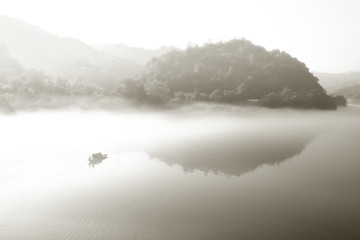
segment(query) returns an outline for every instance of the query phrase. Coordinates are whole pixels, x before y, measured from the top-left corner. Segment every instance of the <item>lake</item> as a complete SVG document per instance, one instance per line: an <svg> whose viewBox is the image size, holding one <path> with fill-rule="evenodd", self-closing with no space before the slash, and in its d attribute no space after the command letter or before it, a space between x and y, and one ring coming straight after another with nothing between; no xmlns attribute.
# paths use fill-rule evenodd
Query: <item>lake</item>
<svg viewBox="0 0 360 240"><path fill-rule="evenodd" d="M360 239L360 108L353 106L332 111L271 110L262 108L196 105L188 108L165 111L127 111L119 112L67 110L57 111L22 112L8 116L0 116L1 147L0 170L0 240L55 239L140 239L152 240L169 239L318 239ZM98 152L107 153L109 158L90 168L87 159L91 154Z"/></svg>

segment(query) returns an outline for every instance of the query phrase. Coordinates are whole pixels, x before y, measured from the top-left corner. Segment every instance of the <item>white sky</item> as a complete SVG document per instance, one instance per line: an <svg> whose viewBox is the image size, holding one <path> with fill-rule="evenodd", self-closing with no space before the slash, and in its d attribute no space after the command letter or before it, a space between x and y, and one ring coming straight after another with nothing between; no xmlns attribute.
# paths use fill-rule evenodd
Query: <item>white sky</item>
<svg viewBox="0 0 360 240"><path fill-rule="evenodd" d="M306 63L310 70L328 72L338 72L354 70L360 70L360 0L126 0L0 0L0 14L16 17L60 36L76 38L88 43L122 43L132 46L151 48L157 48L163 45L173 45L179 47L185 47L189 42L201 44L210 40L214 42L221 40L225 41L235 37L240 38L244 37L256 44L261 45L270 50L276 48L283 50Z"/></svg>

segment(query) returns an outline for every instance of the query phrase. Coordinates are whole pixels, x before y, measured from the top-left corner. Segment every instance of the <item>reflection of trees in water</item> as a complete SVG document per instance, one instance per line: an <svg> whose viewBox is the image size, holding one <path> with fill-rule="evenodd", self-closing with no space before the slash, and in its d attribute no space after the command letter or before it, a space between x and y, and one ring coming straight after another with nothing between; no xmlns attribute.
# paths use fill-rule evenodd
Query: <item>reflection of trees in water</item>
<svg viewBox="0 0 360 240"><path fill-rule="evenodd" d="M224 136L218 138L190 140L185 143L170 143L163 147L155 150L149 151L150 155L159 159L171 165L176 164L180 165L186 172L191 172L197 169L206 173L211 172L217 174L223 174L231 176L239 176L243 174L254 170L263 164L270 165L278 164L292 157L301 153L314 136L307 136L303 135L294 137L289 135L283 136L273 136L271 137L260 134L255 136L234 136L229 138Z"/></svg>

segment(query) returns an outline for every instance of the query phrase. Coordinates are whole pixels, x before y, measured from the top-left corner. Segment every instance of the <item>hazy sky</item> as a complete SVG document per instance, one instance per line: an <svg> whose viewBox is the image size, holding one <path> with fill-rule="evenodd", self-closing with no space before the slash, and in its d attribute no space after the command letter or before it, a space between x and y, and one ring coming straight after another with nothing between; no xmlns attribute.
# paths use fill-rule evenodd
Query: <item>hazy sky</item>
<svg viewBox="0 0 360 240"><path fill-rule="evenodd" d="M172 45L184 48L189 42L201 44L210 40L214 42L221 40L225 41L235 37L240 38L244 37L256 44L261 45L270 50L276 48L283 50L303 61L312 71L339 72L353 70L360 70L360 0L215 0L77 0L0 0L0 14L16 17L60 36L76 38L88 43L122 43L132 46L151 48L157 48L162 45Z"/></svg>

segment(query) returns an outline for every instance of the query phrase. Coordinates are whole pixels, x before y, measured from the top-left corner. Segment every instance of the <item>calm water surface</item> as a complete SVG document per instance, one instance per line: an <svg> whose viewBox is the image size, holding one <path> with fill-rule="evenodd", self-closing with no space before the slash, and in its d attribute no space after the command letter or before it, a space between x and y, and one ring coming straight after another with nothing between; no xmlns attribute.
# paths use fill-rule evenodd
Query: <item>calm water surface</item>
<svg viewBox="0 0 360 240"><path fill-rule="evenodd" d="M55 112L20 113L14 116L1 116L0 201L0 240L55 239L217 239L360 239L360 108L348 107L334 112L298 111L284 110L280 111L246 108L227 112L220 108L215 112L202 110L191 112L134 113L78 112L73 111ZM94 168L88 168L87 159L90 154L101 151L110 157Z"/></svg>

